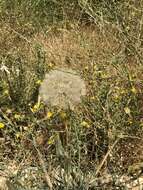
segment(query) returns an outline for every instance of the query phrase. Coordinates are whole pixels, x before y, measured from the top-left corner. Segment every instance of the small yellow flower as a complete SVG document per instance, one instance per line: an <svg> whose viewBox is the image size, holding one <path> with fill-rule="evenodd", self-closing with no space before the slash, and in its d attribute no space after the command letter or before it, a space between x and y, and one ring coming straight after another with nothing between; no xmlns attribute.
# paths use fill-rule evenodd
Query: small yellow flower
<svg viewBox="0 0 143 190"><path fill-rule="evenodd" d="M54 144L56 135L52 135L48 140L48 143L49 145Z"/></svg>
<svg viewBox="0 0 143 190"><path fill-rule="evenodd" d="M131 111L129 107L125 107L124 110L126 114L130 115Z"/></svg>
<svg viewBox="0 0 143 190"><path fill-rule="evenodd" d="M4 128L6 126L4 124L0 122L0 129Z"/></svg>
<svg viewBox="0 0 143 190"><path fill-rule="evenodd" d="M6 89L4 92L4 95L8 95L9 93L8 89L7 91Z"/></svg>
<svg viewBox="0 0 143 190"><path fill-rule="evenodd" d="M81 126L88 128L90 128L90 126L88 122L84 121L81 123Z"/></svg>
<svg viewBox="0 0 143 190"><path fill-rule="evenodd" d="M93 96L89 99L94 100L96 99L95 96Z"/></svg>
<svg viewBox="0 0 143 190"><path fill-rule="evenodd" d="M137 91L135 87L134 86L131 88L131 92L135 94L137 94Z"/></svg>
<svg viewBox="0 0 143 190"><path fill-rule="evenodd" d="M26 126L22 128L26 131L28 131L28 127Z"/></svg>
<svg viewBox="0 0 143 190"><path fill-rule="evenodd" d="M38 85L39 85L43 82L41 80L37 80L36 83Z"/></svg>
<svg viewBox="0 0 143 190"><path fill-rule="evenodd" d="M47 114L47 118L50 119L53 115L53 113L49 111Z"/></svg>
<svg viewBox="0 0 143 190"><path fill-rule="evenodd" d="M34 113L37 112L40 106L40 103L39 102L37 103L33 106L34 107L29 109Z"/></svg>
<svg viewBox="0 0 143 190"><path fill-rule="evenodd" d="M129 119L128 122L129 124L133 124L133 120L131 119Z"/></svg>

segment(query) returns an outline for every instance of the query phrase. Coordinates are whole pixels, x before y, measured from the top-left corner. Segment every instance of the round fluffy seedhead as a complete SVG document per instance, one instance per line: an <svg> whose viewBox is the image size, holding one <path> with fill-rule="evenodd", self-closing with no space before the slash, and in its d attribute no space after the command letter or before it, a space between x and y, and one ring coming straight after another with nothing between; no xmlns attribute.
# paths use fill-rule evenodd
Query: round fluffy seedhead
<svg viewBox="0 0 143 190"><path fill-rule="evenodd" d="M78 104L81 102L81 96L87 95L86 94L86 87L85 83L81 78L80 76L76 74L73 70L64 68L59 70L57 69L53 70L47 74L46 74L45 78L40 87L39 94L42 99L47 105L61 107L59 108L65 109L69 108L72 109Z"/></svg>

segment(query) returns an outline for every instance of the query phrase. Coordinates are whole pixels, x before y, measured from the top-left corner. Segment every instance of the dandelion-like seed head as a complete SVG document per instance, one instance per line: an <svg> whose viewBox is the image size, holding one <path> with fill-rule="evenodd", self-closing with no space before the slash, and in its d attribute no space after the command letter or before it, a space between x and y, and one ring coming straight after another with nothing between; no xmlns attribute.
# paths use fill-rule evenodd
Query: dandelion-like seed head
<svg viewBox="0 0 143 190"><path fill-rule="evenodd" d="M81 96L87 95L86 94L86 86L84 80L82 80L80 76L76 74L73 70L64 68L59 70L57 69L51 71L47 74L46 74L45 78L42 83L40 87L39 94L45 104L52 106L56 106L63 109L68 109L66 108L74 109L75 106L81 102Z"/></svg>

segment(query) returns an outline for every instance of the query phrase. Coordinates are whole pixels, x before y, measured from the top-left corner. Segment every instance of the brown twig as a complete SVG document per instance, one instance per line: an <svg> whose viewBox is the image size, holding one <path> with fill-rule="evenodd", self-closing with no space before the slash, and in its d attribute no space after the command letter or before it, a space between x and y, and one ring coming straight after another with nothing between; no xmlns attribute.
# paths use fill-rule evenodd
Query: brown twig
<svg viewBox="0 0 143 190"><path fill-rule="evenodd" d="M104 164L108 157L110 153L113 149L120 139L121 138L117 138L113 145L111 147L108 151L99 165L95 174L96 177L99 173L100 171L100 170Z"/></svg>
<svg viewBox="0 0 143 190"><path fill-rule="evenodd" d="M122 135L118 137L108 151L99 165L96 171L95 175L96 177L99 173L104 164L108 157L111 152L115 146L119 141L120 139L127 138L140 139L141 139L141 138L134 136L133 136Z"/></svg>

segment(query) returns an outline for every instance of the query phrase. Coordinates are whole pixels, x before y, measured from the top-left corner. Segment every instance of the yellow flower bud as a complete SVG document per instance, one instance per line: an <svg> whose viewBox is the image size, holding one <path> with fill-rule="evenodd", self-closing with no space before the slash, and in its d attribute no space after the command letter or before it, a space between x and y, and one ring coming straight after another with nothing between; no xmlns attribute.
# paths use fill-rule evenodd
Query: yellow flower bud
<svg viewBox="0 0 143 190"><path fill-rule="evenodd" d="M47 118L50 119L53 115L53 113L49 111L47 114Z"/></svg>
<svg viewBox="0 0 143 190"><path fill-rule="evenodd" d="M133 86L131 90L132 93L137 94L137 91L135 87Z"/></svg>
<svg viewBox="0 0 143 190"><path fill-rule="evenodd" d="M84 120L81 124L81 126L88 128L90 127L89 123L85 121Z"/></svg>
<svg viewBox="0 0 143 190"><path fill-rule="evenodd" d="M0 129L4 128L6 126L4 124L0 122Z"/></svg>

